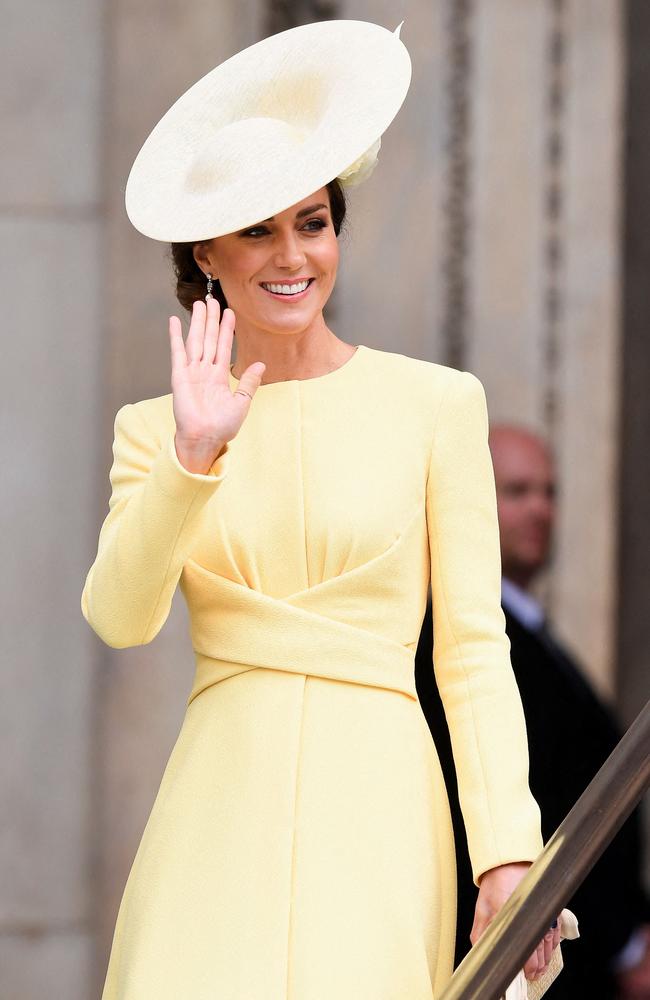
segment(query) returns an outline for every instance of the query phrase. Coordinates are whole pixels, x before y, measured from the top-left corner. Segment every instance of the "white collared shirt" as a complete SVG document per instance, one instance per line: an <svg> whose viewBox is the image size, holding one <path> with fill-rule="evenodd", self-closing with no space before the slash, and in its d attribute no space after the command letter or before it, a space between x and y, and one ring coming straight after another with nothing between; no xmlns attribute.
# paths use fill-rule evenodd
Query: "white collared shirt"
<svg viewBox="0 0 650 1000"><path fill-rule="evenodd" d="M538 600L506 577L502 577L501 591L503 604L512 615L526 628L532 631L538 630L544 622L545 616L544 609Z"/></svg>

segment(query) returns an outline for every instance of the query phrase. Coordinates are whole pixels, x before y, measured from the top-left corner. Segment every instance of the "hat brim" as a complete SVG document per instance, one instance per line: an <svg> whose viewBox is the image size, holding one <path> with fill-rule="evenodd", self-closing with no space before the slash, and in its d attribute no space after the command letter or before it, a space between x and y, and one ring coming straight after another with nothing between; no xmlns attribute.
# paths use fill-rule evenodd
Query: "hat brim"
<svg viewBox="0 0 650 1000"><path fill-rule="evenodd" d="M333 20L299 26L261 40L219 65L186 91L155 126L135 159L126 187L126 211L135 228L150 238L167 242L194 242L236 232L279 213L329 183L358 159L383 134L403 103L412 76L409 53L396 34L373 23L351 20Z"/></svg>

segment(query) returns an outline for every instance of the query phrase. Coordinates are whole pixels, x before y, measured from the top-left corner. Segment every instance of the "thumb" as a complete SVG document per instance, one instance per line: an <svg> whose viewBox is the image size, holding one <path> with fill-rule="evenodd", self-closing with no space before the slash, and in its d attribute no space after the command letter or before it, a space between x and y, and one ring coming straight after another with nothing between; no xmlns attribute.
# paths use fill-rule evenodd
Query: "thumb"
<svg viewBox="0 0 650 1000"><path fill-rule="evenodd" d="M262 362L256 362L251 365L243 372L238 385L238 389L250 394L252 399L261 382L262 377L267 366Z"/></svg>
<svg viewBox="0 0 650 1000"><path fill-rule="evenodd" d="M471 944L475 944L477 940L481 937L494 916L494 912L492 907L486 904L484 894L479 889L479 894L475 906L473 923L470 935Z"/></svg>

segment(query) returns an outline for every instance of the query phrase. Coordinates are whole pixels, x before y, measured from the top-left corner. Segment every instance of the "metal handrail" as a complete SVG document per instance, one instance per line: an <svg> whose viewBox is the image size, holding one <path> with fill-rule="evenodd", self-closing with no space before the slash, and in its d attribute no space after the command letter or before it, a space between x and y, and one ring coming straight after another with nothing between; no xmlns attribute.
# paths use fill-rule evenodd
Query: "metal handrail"
<svg viewBox="0 0 650 1000"><path fill-rule="evenodd" d="M458 967L438 1000L497 1000L516 976L551 923L577 889L650 785L650 703L649 701L547 844L515 891Z"/></svg>

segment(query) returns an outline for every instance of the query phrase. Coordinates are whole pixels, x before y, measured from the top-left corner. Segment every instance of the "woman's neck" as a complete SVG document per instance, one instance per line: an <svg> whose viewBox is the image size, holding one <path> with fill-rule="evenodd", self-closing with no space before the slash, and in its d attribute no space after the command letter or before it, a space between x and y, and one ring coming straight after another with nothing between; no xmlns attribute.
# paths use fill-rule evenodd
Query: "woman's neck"
<svg viewBox="0 0 650 1000"><path fill-rule="evenodd" d="M324 321L296 334L277 334L238 323L236 335L236 361L232 367L233 375L238 379L249 365L257 361L263 361L266 366L262 383L314 378L334 370L344 364L355 351L354 347L341 341L326 325Z"/></svg>

